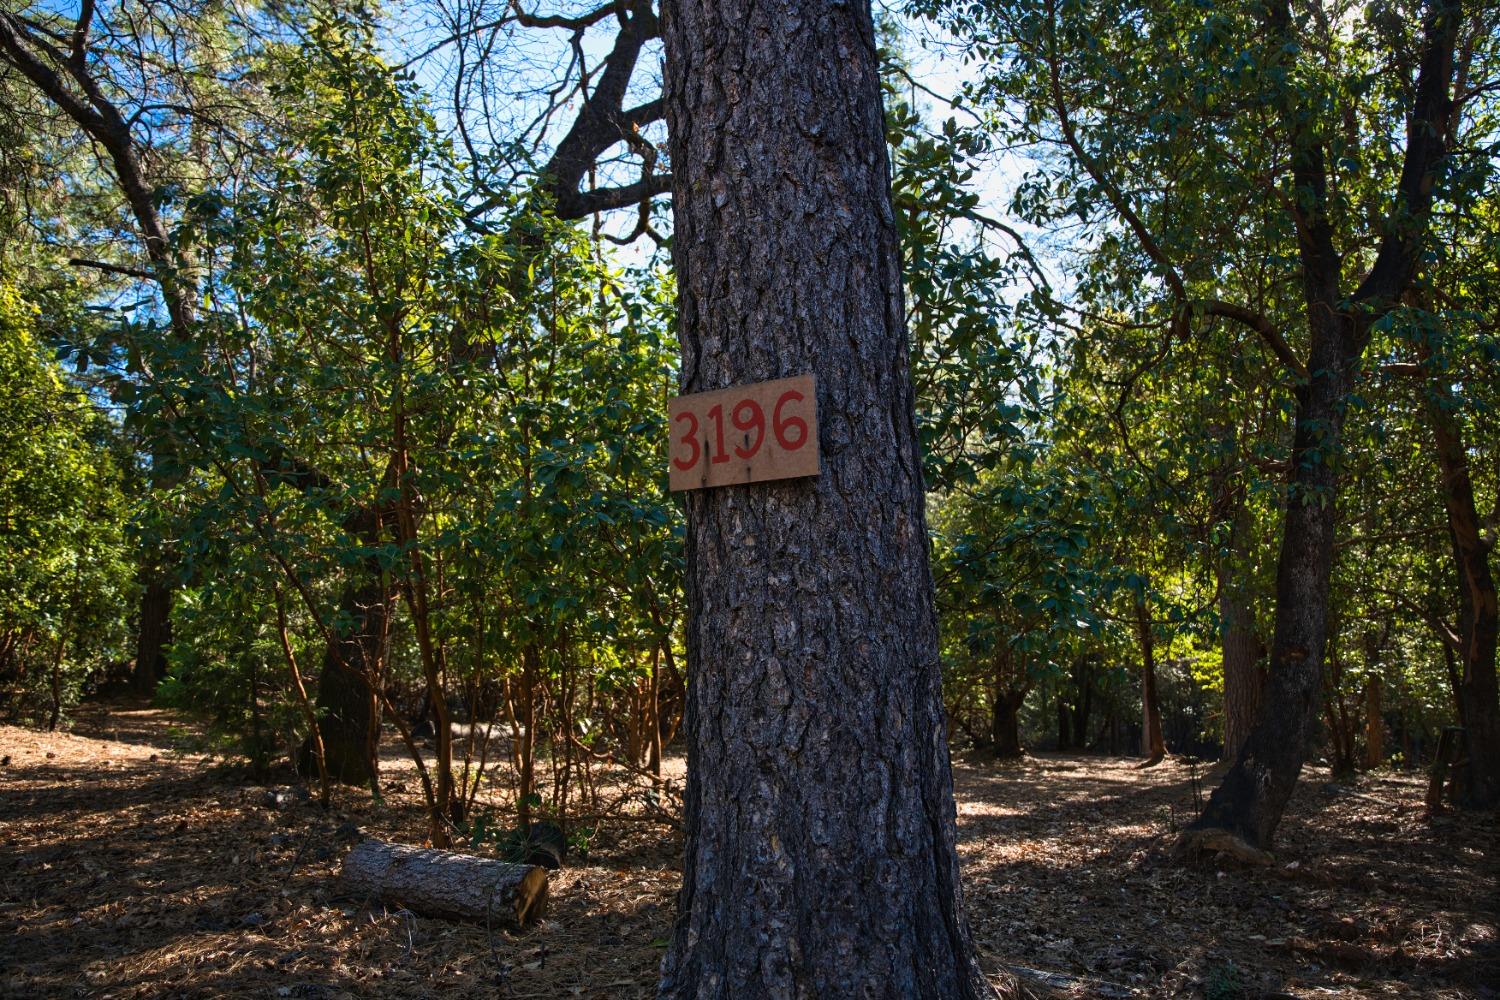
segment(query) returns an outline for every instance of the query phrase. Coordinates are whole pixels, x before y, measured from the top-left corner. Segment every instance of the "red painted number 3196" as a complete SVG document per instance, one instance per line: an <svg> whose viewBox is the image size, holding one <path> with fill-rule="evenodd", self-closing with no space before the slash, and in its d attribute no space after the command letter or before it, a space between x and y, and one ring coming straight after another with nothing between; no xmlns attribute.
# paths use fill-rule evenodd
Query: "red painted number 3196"
<svg viewBox="0 0 1500 1000"><path fill-rule="evenodd" d="M818 468L814 379L811 375L680 397L672 401L669 408L673 433L669 474L672 490L688 489L817 474Z"/></svg>

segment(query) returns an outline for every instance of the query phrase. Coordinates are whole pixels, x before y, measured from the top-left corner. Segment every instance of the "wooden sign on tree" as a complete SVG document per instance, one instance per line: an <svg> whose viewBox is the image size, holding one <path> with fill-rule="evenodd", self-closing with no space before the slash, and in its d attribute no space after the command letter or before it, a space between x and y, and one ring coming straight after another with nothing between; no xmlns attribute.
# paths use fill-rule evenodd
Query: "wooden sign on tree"
<svg viewBox="0 0 1500 1000"><path fill-rule="evenodd" d="M671 437L669 464L669 484L672 491L818 475L820 466L814 378L811 374L678 397L669 402Z"/></svg>

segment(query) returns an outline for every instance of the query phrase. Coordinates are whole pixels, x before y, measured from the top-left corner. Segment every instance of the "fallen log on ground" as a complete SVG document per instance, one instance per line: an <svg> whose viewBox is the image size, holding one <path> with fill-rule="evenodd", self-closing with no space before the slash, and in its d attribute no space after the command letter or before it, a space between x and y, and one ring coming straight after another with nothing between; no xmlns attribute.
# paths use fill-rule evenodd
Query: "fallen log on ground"
<svg viewBox="0 0 1500 1000"><path fill-rule="evenodd" d="M470 920L518 929L544 916L548 884L547 871L539 866L514 864L458 853L366 840L355 847L344 859L341 874L341 888L350 895L370 897L392 905L403 906L417 914L453 919Z"/></svg>

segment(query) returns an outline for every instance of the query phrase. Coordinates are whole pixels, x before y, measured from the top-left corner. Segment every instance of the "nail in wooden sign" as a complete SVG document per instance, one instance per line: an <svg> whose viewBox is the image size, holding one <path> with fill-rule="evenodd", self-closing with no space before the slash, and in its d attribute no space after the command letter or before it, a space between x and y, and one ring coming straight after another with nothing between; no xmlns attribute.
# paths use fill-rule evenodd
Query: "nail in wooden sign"
<svg viewBox="0 0 1500 1000"><path fill-rule="evenodd" d="M669 402L669 483L671 492L820 474L814 378L811 374L678 397Z"/></svg>

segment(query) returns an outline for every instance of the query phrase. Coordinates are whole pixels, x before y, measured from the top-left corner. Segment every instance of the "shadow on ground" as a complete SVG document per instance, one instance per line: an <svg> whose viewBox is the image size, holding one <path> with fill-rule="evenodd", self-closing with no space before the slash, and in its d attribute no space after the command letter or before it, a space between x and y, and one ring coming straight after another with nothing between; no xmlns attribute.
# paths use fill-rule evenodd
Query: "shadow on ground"
<svg viewBox="0 0 1500 1000"><path fill-rule="evenodd" d="M0 726L0 751L12 760L0 773L0 995L112 997L650 997L670 922L681 844L673 832L645 821L608 830L594 855L553 876L550 918L538 929L515 935L415 916L339 896L334 876L346 845L335 829L350 822L371 835L419 843L425 829L414 776L390 753L388 794L381 804L360 790L340 790L330 812L288 796L278 801L197 751L192 729L166 712L134 704L89 707L74 734L43 734ZM967 913L989 970L1043 970L1054 988L1076 996L1262 998L1294 996L1485 998L1486 984L1500 982L1496 950L1497 838L1493 817L1422 818L1419 780L1393 775L1364 779L1356 790L1329 785L1326 772L1310 769L1293 801L1273 869L1179 865L1167 856L1173 832L1194 814L1193 770L1175 759L1143 772L1131 761L1072 755L1031 757L1013 765L965 755L955 765ZM1213 782L1197 769L1203 795Z"/></svg>

